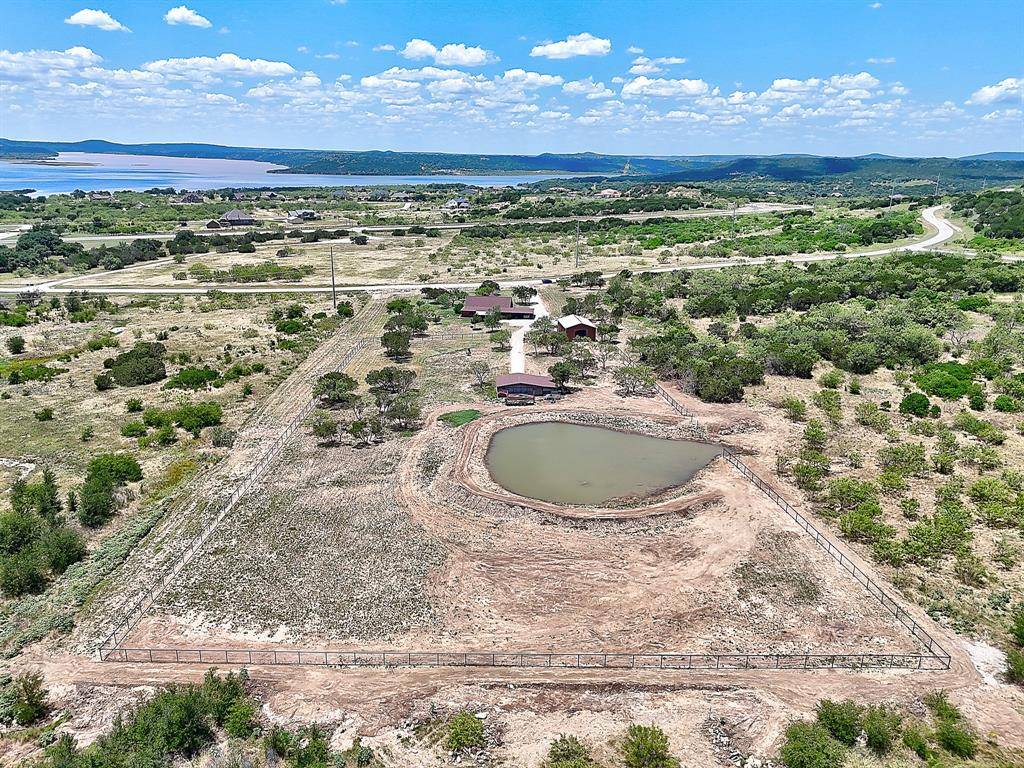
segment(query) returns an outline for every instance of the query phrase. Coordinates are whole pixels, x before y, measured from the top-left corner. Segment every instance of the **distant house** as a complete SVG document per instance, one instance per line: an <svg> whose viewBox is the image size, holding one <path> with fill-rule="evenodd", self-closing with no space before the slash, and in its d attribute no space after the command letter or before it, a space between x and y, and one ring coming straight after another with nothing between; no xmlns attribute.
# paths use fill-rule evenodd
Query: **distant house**
<svg viewBox="0 0 1024 768"><path fill-rule="evenodd" d="M520 373L511 374L501 375L496 376L495 384L498 395L504 397L512 395L543 396L557 392L559 388L549 376Z"/></svg>
<svg viewBox="0 0 1024 768"><path fill-rule="evenodd" d="M221 227L244 226L250 226L255 224L256 220L252 216L237 209L232 209L218 218Z"/></svg>
<svg viewBox="0 0 1024 768"><path fill-rule="evenodd" d="M95 191L93 192L89 192L87 196L89 200L96 201L111 201L114 199L114 195L108 191Z"/></svg>
<svg viewBox="0 0 1024 768"><path fill-rule="evenodd" d="M221 229L222 227L221 223L216 220L211 220L205 225L207 229Z"/></svg>
<svg viewBox="0 0 1024 768"><path fill-rule="evenodd" d="M597 326L588 319L575 315L568 315L561 318L557 321L558 328L563 331L570 340L581 338L585 338L596 341Z"/></svg>
<svg viewBox="0 0 1024 768"><path fill-rule="evenodd" d="M179 202L186 204L191 204L202 203L204 198L198 192L187 192L181 196Z"/></svg>
<svg viewBox="0 0 1024 768"><path fill-rule="evenodd" d="M493 294L488 296L467 296L460 311L461 317L473 317L486 315L492 308L497 308L501 311L502 317L516 319L528 319L534 317L534 311L532 307L514 305L511 297Z"/></svg>
<svg viewBox="0 0 1024 768"><path fill-rule="evenodd" d="M608 188L600 191L597 193L597 197L609 199L620 198L622 197L622 192L615 189Z"/></svg>
<svg viewBox="0 0 1024 768"><path fill-rule="evenodd" d="M466 210L470 208L470 201L466 198L459 197L461 198L455 198L448 201L443 204L442 208L446 210Z"/></svg>
<svg viewBox="0 0 1024 768"><path fill-rule="evenodd" d="M291 212L291 218L306 221L316 220L319 217L316 211L308 209L302 209Z"/></svg>

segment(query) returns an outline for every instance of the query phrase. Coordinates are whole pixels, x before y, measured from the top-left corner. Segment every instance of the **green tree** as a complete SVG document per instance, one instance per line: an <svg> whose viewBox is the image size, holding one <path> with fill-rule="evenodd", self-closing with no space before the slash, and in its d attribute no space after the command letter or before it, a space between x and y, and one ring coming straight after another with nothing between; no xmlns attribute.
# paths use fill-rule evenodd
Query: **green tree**
<svg viewBox="0 0 1024 768"><path fill-rule="evenodd" d="M678 761L670 755L668 738L662 729L653 725L647 726L635 724L629 726L622 746L625 768L676 768Z"/></svg>

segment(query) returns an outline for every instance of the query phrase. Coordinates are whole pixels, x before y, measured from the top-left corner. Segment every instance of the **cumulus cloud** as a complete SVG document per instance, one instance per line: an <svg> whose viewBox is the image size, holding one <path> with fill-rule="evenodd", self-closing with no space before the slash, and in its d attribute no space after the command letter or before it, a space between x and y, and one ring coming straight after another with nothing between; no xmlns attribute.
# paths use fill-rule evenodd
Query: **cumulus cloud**
<svg viewBox="0 0 1024 768"><path fill-rule="evenodd" d="M623 97L629 98L646 96L655 97L694 97L703 95L709 92L709 85L701 79L681 79L649 78L645 76L639 76L624 84L621 91Z"/></svg>
<svg viewBox="0 0 1024 768"><path fill-rule="evenodd" d="M210 20L184 5L169 9L163 17L166 23L170 25L184 25L202 28L210 28L212 24Z"/></svg>
<svg viewBox="0 0 1024 768"><path fill-rule="evenodd" d="M396 50L394 45L390 44L380 44L373 46L372 51L375 52L390 52Z"/></svg>
<svg viewBox="0 0 1024 768"><path fill-rule="evenodd" d="M506 71L495 81L500 85L511 85L519 88L531 90L563 84L563 78L559 76L537 73L519 68Z"/></svg>
<svg viewBox="0 0 1024 768"><path fill-rule="evenodd" d="M644 54L644 49L634 45L632 45L627 48L627 52L634 55Z"/></svg>
<svg viewBox="0 0 1024 768"><path fill-rule="evenodd" d="M967 103L974 105L985 105L1004 102L1017 101L1024 99L1024 78L1016 78L1012 77L1005 79L994 85L983 86L972 94Z"/></svg>
<svg viewBox="0 0 1024 768"><path fill-rule="evenodd" d="M294 67L285 62L243 58L233 53L223 53L215 57L170 58L147 62L141 66L144 70L182 79L206 80L218 76L247 77L280 77L294 74Z"/></svg>
<svg viewBox="0 0 1024 768"><path fill-rule="evenodd" d="M415 38L408 41L401 52L402 57L414 60L423 59L432 59L435 64L450 66L465 66L470 67L481 66L499 61L498 57L491 51L486 50L478 46L470 46L460 43L449 43L439 48L429 41Z"/></svg>
<svg viewBox="0 0 1024 768"><path fill-rule="evenodd" d="M93 9L82 9L73 14L65 19L64 23L71 25L82 26L95 27L104 31L113 31L130 32L131 30L122 24L105 11Z"/></svg>
<svg viewBox="0 0 1024 768"><path fill-rule="evenodd" d="M584 96L586 99L591 100L611 98L614 94L612 90L606 87L603 82L595 82L592 76L584 80L578 80L566 82L563 86L563 91L568 94L576 96Z"/></svg>
<svg viewBox="0 0 1024 768"><path fill-rule="evenodd" d="M603 56L611 52L611 40L597 37L586 32L575 35L569 35L565 40L540 44L533 47L530 52L530 57L542 57L552 59L566 59L581 56Z"/></svg>
<svg viewBox="0 0 1024 768"><path fill-rule="evenodd" d="M85 47L77 46L62 51L36 50L13 52L5 50L0 51L0 73L6 81L27 81L39 78L57 79L82 72L85 68L93 67L102 61L102 57Z"/></svg>
<svg viewBox="0 0 1024 768"><path fill-rule="evenodd" d="M639 56L633 60L629 73L636 75L640 75L657 74L663 72L667 66L677 65L686 63L687 59L679 57L665 57L651 58L644 56Z"/></svg>

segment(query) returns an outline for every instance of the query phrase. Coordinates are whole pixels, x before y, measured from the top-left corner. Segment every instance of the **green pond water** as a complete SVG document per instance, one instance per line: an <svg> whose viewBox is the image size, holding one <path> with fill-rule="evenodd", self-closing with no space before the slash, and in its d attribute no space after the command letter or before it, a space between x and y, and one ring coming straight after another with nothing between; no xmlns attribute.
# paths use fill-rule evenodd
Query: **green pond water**
<svg viewBox="0 0 1024 768"><path fill-rule="evenodd" d="M493 435L486 456L487 465L494 480L508 490L525 497L566 504L596 505L620 497L644 496L656 491L685 483L721 453L720 447L702 442L658 438L599 427L557 422L537 422L502 429Z"/></svg>

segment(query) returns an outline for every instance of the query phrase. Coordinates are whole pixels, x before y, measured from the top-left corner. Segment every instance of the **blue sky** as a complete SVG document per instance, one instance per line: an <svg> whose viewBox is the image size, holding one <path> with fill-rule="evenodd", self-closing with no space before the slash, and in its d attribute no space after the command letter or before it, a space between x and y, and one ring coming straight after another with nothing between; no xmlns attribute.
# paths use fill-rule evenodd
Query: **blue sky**
<svg viewBox="0 0 1024 768"><path fill-rule="evenodd" d="M372 2L368 0L125 2L117 0L3 0L0 15L0 136L56 140L193 141L252 146L536 153L545 151L674 154L806 152L820 154L960 155L993 150L1024 151L1024 17L1019 0L986 2L568 2Z"/></svg>

